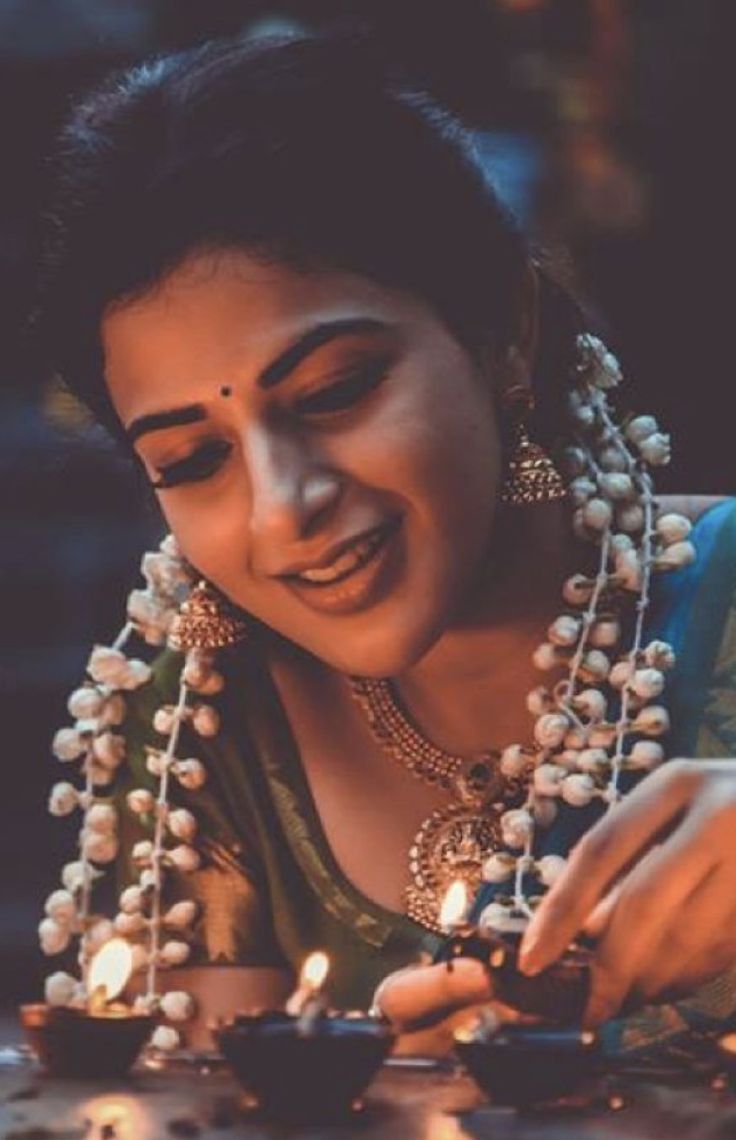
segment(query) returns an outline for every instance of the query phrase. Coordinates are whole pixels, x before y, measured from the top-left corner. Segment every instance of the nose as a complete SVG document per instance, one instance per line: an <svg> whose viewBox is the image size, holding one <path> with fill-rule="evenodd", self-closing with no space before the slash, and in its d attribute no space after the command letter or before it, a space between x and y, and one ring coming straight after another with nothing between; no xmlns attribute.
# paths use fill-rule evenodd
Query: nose
<svg viewBox="0 0 736 1140"><path fill-rule="evenodd" d="M287 434L260 429L251 432L245 442L245 457L250 486L250 507L249 526L253 552L261 570L268 573L268 564L282 561L286 548L310 538L328 518L340 498L342 483L341 477L299 439Z"/></svg>

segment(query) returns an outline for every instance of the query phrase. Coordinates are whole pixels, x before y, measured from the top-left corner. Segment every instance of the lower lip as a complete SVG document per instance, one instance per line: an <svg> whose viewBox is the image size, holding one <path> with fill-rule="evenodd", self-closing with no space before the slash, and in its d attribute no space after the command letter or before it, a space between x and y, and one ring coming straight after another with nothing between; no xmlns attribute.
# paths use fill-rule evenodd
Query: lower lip
<svg viewBox="0 0 736 1140"><path fill-rule="evenodd" d="M335 614L346 614L356 612L378 601L392 583L398 566L399 535L401 528L400 519L391 523L378 547L367 561L346 577L335 583L316 586L303 583L293 579L288 581L287 586L305 604L317 612Z"/></svg>

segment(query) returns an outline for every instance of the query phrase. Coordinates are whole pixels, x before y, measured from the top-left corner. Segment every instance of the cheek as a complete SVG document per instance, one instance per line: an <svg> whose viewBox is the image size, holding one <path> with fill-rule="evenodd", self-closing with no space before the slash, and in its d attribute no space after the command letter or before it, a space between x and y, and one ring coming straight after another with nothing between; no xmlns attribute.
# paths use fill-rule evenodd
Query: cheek
<svg viewBox="0 0 736 1140"><path fill-rule="evenodd" d="M245 563L246 520L247 514L243 499L231 493L209 497L203 493L196 495L175 493L161 496L159 500L162 512L170 530L175 536L180 549L187 561L201 574L227 591L234 576L242 576Z"/></svg>
<svg viewBox="0 0 736 1140"><path fill-rule="evenodd" d="M491 519L498 485L501 459L499 436L492 402L474 376L459 377L454 383L443 376L425 378L413 387L408 386L373 424L373 430L362 439L356 438L348 454L357 478L392 489L397 495L410 501L418 519L434 529L439 525L449 526L454 531L472 525L476 530L484 518Z"/></svg>

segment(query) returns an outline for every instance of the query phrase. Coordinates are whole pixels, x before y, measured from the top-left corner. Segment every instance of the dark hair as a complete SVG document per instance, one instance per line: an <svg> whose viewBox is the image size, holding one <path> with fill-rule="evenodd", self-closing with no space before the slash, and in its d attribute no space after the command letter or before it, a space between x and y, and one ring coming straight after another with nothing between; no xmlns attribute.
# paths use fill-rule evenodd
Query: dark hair
<svg viewBox="0 0 736 1140"><path fill-rule="evenodd" d="M60 138L59 169L39 326L49 365L113 432L118 426L103 383L98 328L103 309L111 302L144 292L195 250L242 247L254 256L308 271L326 266L348 270L418 295L431 305L461 343L473 350L489 344L502 348L514 338L528 254L525 241L473 158L466 131L427 97L396 81L378 61L368 42L342 35L264 42L227 41L160 58L113 78L79 105ZM572 339L555 319L548 344L552 355L569 352Z"/></svg>

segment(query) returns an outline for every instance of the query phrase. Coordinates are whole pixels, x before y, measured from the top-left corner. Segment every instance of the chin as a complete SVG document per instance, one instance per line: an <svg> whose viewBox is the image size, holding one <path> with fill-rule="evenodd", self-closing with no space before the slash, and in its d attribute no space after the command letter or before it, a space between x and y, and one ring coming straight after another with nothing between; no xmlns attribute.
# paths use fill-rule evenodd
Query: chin
<svg viewBox="0 0 736 1140"><path fill-rule="evenodd" d="M444 625L440 621L430 624L401 629L379 622L363 637L346 635L344 643L338 647L322 645L314 648L306 647L324 663L342 673L376 679L397 677L412 667L426 654L442 633Z"/></svg>

